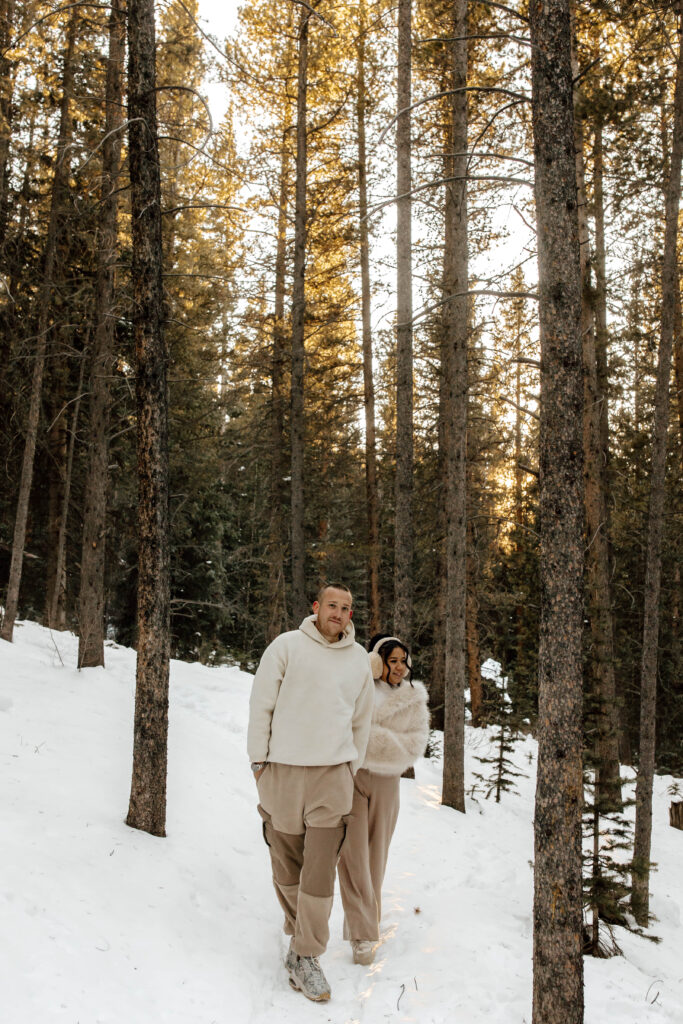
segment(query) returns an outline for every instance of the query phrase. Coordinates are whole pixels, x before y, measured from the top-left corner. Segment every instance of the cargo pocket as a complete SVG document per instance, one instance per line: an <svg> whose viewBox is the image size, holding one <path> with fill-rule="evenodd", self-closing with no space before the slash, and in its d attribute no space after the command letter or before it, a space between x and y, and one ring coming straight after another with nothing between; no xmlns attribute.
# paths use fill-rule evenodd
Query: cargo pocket
<svg viewBox="0 0 683 1024"><path fill-rule="evenodd" d="M337 853L337 856L339 856L343 847L347 837L348 827L350 823L353 818L353 814L349 813L349 814L342 816L342 824L343 832Z"/></svg>
<svg viewBox="0 0 683 1024"><path fill-rule="evenodd" d="M271 817L263 808L259 803L257 807L258 812L262 819L262 832L264 841L269 848L272 845L268 838L268 831L272 826L272 821Z"/></svg>

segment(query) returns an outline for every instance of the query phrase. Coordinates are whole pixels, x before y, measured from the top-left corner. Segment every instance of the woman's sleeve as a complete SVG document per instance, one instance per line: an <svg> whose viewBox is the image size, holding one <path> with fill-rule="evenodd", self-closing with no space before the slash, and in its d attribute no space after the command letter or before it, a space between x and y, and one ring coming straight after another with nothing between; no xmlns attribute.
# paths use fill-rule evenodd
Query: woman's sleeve
<svg viewBox="0 0 683 1024"><path fill-rule="evenodd" d="M406 754L410 759L410 767L424 754L429 736L429 728L430 722L426 691L424 691L424 698L411 709L413 713L406 725L406 729L400 735Z"/></svg>
<svg viewBox="0 0 683 1024"><path fill-rule="evenodd" d="M423 755L429 735L429 715L425 692L423 698L411 705L400 727L386 727L373 721L365 762L370 769L401 774Z"/></svg>

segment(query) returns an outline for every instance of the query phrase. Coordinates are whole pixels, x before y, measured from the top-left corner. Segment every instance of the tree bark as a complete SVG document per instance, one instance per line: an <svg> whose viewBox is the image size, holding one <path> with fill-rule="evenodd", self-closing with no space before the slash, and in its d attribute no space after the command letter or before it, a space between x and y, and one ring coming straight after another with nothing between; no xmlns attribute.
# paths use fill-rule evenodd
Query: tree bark
<svg viewBox="0 0 683 1024"><path fill-rule="evenodd" d="M666 463L669 417L669 391L676 299L678 221L680 205L681 165L683 151L683 47L679 20L679 47L677 61L672 148L665 202L665 234L661 284L661 326L656 385L644 600L644 617L641 667L640 751L636 788L636 810L631 905L636 920L641 927L646 927L649 919L649 883L652 821L652 794L655 759L656 699L660 615L661 553L664 519ZM676 3L677 18L681 18L681 2Z"/></svg>
<svg viewBox="0 0 683 1024"><path fill-rule="evenodd" d="M297 137L293 292L292 299L291 416L291 543L292 583L292 608L295 624L301 622L308 609L305 574L304 496L304 433L305 319L305 272L307 229L307 97L309 10L302 7L299 34L297 105Z"/></svg>
<svg viewBox="0 0 683 1024"><path fill-rule="evenodd" d="M379 579L380 550L379 545L379 510L377 477L374 380L372 360L371 295L368 224L366 131L365 34L367 30L364 4L361 2L357 51L358 92L356 105L357 121L360 257L361 279L361 299L365 433L366 504L368 552L367 556L369 635L374 636L382 627L380 608Z"/></svg>
<svg viewBox="0 0 683 1024"><path fill-rule="evenodd" d="M68 448L67 407L67 383L68 369L66 359L63 355L53 360L47 391L47 407L51 424L47 437L47 448L49 460L47 476L48 482L47 556L46 563L45 598L43 622L46 627L62 631L66 628L65 579L63 570L58 570L58 552L63 523L62 518L66 488Z"/></svg>
<svg viewBox="0 0 683 1024"><path fill-rule="evenodd" d="M139 566L138 573L138 635L133 768L127 824L155 835L165 836L168 708L170 604L167 369L168 357L163 331L163 254L161 220L161 198L156 105L156 50L153 0L128 0L129 157L132 204L132 243L133 319L136 353Z"/></svg>
<svg viewBox="0 0 683 1024"><path fill-rule="evenodd" d="M478 575L473 523L470 519L467 526L467 562L466 628L467 677L470 694L471 716L472 726L478 727L484 724L483 715L483 690L481 672L481 662L479 638L479 603L476 585L476 580Z"/></svg>
<svg viewBox="0 0 683 1024"><path fill-rule="evenodd" d="M287 335L285 317L286 282L287 219L290 162L287 141L291 128L291 103L287 91L283 115L282 146L280 157L279 186L274 293L274 311L271 354L270 455L271 478L270 483L271 508L269 521L268 596L270 612L266 633L267 644L288 627L286 573L285 566L287 539L285 480L286 474L285 415L285 366L287 355ZM289 5L287 20L288 39L285 60L286 75L290 75L294 54L294 40L292 32L294 21L294 5Z"/></svg>
<svg viewBox="0 0 683 1024"><path fill-rule="evenodd" d="M465 813L464 776L464 693L467 682L466 634L467 608L467 352L469 320L468 315L468 236L466 175L467 171L467 74L468 68L467 31L467 0L454 0L452 7L450 68L449 145L451 177L458 180L447 184L445 202L445 231L443 352L442 356L445 393L445 433L446 477L445 500L446 537L446 587L445 705L443 803Z"/></svg>
<svg viewBox="0 0 683 1024"><path fill-rule="evenodd" d="M412 329L412 251L411 156L411 58L412 0L398 0L398 30L397 121L396 137L397 153L397 318L397 359L396 453L394 565L394 634L409 641L412 628L413 552L412 500L413 482L413 366Z"/></svg>
<svg viewBox="0 0 683 1024"><path fill-rule="evenodd" d="M446 501L445 497L446 477L445 431L446 397L444 360L442 356L439 380L438 445L438 453L436 473L439 491L437 515L437 534L434 541L436 549L435 569L436 573L435 587L436 591L434 621L433 659L429 689L429 699L432 728L443 731L445 723L445 668L447 589L446 568ZM444 178L449 176L448 166L444 167ZM444 345L443 332L444 326L442 321L442 350ZM447 139L445 148L449 150Z"/></svg>
<svg viewBox="0 0 683 1024"><path fill-rule="evenodd" d="M9 48L12 34L14 17L14 0L0 0L0 253L4 253L9 205L8 200L8 171L13 115L13 71L12 62L5 56Z"/></svg>
<svg viewBox="0 0 683 1024"><path fill-rule="evenodd" d="M575 119L575 148L582 297L581 312L581 326L584 390L583 431L585 505L587 545L586 562L587 609L591 642L588 665L595 704L596 728L595 755L595 799L599 816L622 808L619 756L619 725L614 666L614 642L609 575L609 551L606 520L605 491L602 479L606 469L602 446L601 429L602 398L598 385L593 299L591 293L590 241L588 225L585 179L583 125L578 115ZM574 56L573 67L575 79L578 74L578 62Z"/></svg>
<svg viewBox="0 0 683 1024"><path fill-rule="evenodd" d="M670 826L683 831L683 801L674 802L672 801L670 805Z"/></svg>
<svg viewBox="0 0 683 1024"><path fill-rule="evenodd" d="M603 128L602 122L599 118L595 126L594 146L593 202L595 225L595 335L596 370L600 420L600 444L604 465L601 478L604 495L604 502L607 516L606 523L608 540L610 536L609 511L609 482L608 477L609 449L608 354L606 255L604 208L603 167L604 161Z"/></svg>
<svg viewBox="0 0 683 1024"><path fill-rule="evenodd" d="M73 9L68 26L64 61L58 142L50 206L50 215L44 251L42 277L39 295L35 354L23 457L4 617L0 637L8 641L12 641L14 624L17 615L30 496L40 415L42 390L53 287L54 283L58 238L65 211L70 169L70 145L72 134L70 106L74 77L73 59L80 14L78 7Z"/></svg>
<svg viewBox="0 0 683 1024"><path fill-rule="evenodd" d="M538 248L541 363L540 474L540 584L541 606L539 661L538 766L535 815L533 1024L581 1024L583 1018L582 911L582 642L583 511L581 297L573 112L570 11L569 0L530 4L533 127Z"/></svg>
<svg viewBox="0 0 683 1024"><path fill-rule="evenodd" d="M516 551L521 554L522 546L522 532L524 527L523 496L522 443L522 377L520 360L522 356L522 331L523 303L519 304L519 318L517 322L515 353L516 357L515 382L515 416L514 439L514 487L515 503L514 520L517 528L516 535ZM528 641L524 627L525 613L521 600L515 606L515 651L517 664L521 666L524 656L524 648Z"/></svg>
<svg viewBox="0 0 683 1024"><path fill-rule="evenodd" d="M123 70L126 24L121 0L113 0L109 23L109 46L105 92L105 125L102 161L101 214L99 228L94 338L90 379L90 438L85 487L79 606L79 638L78 664L81 668L104 666L105 550L107 494L108 438L110 407L110 383L114 353L115 321L113 308L117 251L118 211L118 184L121 160L123 111Z"/></svg>
<svg viewBox="0 0 683 1024"><path fill-rule="evenodd" d="M676 307L674 341L674 358L677 410L680 436L682 444L682 455L683 453L683 313L681 299L680 279L677 275L676 284Z"/></svg>
<svg viewBox="0 0 683 1024"><path fill-rule="evenodd" d="M593 199L595 226L595 343L597 386L600 412L600 453L602 462L601 481L605 514L605 527L607 543L609 602L612 618L612 628L614 632L614 617L611 586L614 567L612 547L610 480L610 454L608 350L606 252L604 208L604 149L602 120L598 118L595 127L593 154ZM619 730L619 756L621 763L632 764L632 759L626 708L626 693L621 683L615 679L615 689Z"/></svg>
<svg viewBox="0 0 683 1024"><path fill-rule="evenodd" d="M285 309L286 277L286 243L288 174L288 154L286 144L287 125L283 133L280 169L280 181L275 268L275 293L271 372L271 504L269 528L269 580L268 584L270 613L267 631L268 644L287 627L285 572L284 503L283 482L285 474L284 413L284 365L286 356Z"/></svg>
<svg viewBox="0 0 683 1024"><path fill-rule="evenodd" d="M66 629L66 555L68 514L72 481L74 456L84 377L84 373L87 347L87 342L81 358L77 395L73 406L72 419L66 462L66 469L63 490L56 549L55 579L52 592L50 596L49 620L53 628Z"/></svg>

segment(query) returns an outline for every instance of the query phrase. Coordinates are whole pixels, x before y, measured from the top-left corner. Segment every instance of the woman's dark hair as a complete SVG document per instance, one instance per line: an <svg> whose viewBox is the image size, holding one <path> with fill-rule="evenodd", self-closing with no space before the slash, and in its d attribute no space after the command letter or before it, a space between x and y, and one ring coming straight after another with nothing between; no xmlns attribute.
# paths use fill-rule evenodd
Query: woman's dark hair
<svg viewBox="0 0 683 1024"><path fill-rule="evenodd" d="M387 664L387 660L392 651L397 647L405 653L407 661L411 658L410 651L403 642L392 637L392 634L384 633L378 633L371 638L368 644L368 652L375 650L377 643L381 645L376 650L385 665ZM412 683L412 666L404 678ZM384 643L380 644L380 641L386 637L388 640Z"/></svg>

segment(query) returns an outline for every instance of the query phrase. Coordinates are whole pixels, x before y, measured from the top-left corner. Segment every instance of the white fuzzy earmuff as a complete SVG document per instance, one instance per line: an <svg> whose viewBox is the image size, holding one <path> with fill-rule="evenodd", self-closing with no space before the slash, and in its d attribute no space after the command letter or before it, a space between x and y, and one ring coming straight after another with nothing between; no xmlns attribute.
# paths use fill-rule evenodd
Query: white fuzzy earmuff
<svg viewBox="0 0 683 1024"><path fill-rule="evenodd" d="M404 646L402 641L397 637L393 636L388 636L380 639L374 646L372 650L369 654L370 665L374 679L380 679L382 675L384 664L382 657L378 652L384 644L394 641ZM406 660L406 674L412 667L411 653L407 653Z"/></svg>

